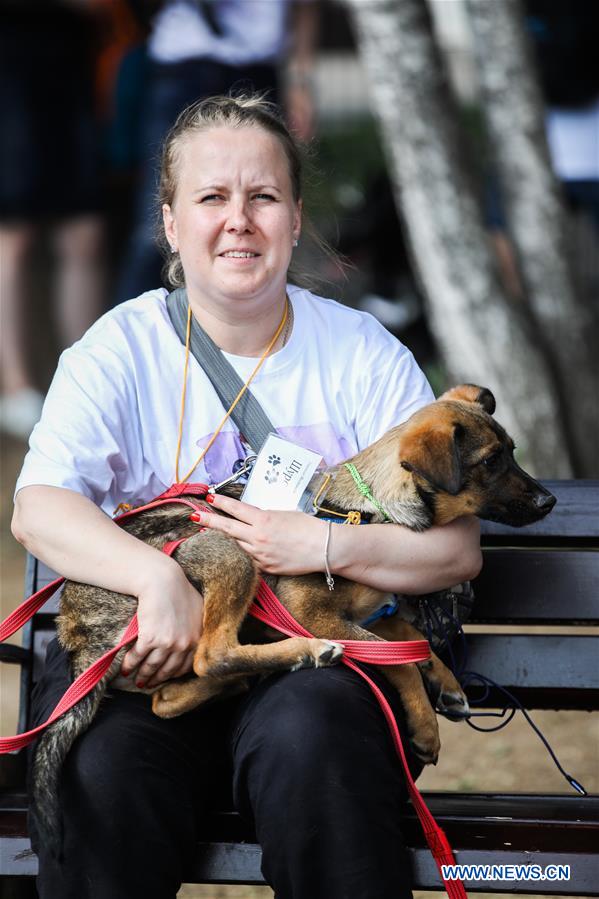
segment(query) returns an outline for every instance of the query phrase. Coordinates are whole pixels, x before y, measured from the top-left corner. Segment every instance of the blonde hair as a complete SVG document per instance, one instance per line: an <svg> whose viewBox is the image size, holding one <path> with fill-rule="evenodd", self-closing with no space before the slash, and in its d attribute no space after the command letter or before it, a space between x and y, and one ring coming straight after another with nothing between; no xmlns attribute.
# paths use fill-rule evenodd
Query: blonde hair
<svg viewBox="0 0 599 899"><path fill-rule="evenodd" d="M173 287L185 286L185 276L178 252L172 253L164 232L161 211L164 204L172 206L176 192L182 144L189 135L203 132L216 127L258 127L275 136L279 141L287 159L294 202L299 202L302 196L303 151L286 126L276 105L266 100L263 92L231 96L216 96L197 101L182 111L167 135L163 146L160 175L158 203L157 242L165 257L163 273L166 283ZM304 230L323 253L343 269L343 265L338 255L318 233L304 213ZM310 273L301 271L292 264L289 270L289 277L298 285L308 287L318 286L319 280Z"/></svg>

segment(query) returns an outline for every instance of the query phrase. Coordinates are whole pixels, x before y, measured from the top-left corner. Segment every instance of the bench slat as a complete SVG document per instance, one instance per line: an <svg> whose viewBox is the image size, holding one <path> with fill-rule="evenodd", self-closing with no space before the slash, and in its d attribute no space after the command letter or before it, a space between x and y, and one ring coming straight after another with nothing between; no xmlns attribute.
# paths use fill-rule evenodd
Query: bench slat
<svg viewBox="0 0 599 899"><path fill-rule="evenodd" d="M570 865L570 880L552 882L550 887L552 895L599 896L599 875L597 855L592 853L546 853L534 851L504 851L499 858L494 850L455 850L456 861L460 864L515 865ZM186 873L186 883L216 883L260 885L265 883L260 870L262 852L257 844L231 844L206 843L198 845L198 861L193 870ZM3 860L3 870L6 876L31 877L37 875L37 857L29 851L29 839L15 838L9 842L0 837L0 850ZM428 849L409 849L413 874L413 887L422 890L443 890L436 867ZM469 892L516 892L524 894L537 894L547 887L546 881L487 881L465 882Z"/></svg>
<svg viewBox="0 0 599 899"><path fill-rule="evenodd" d="M514 865L570 865L570 880L552 882L550 887L552 895L598 896L599 873L596 853L547 853L532 851L504 851L499 858L496 851L466 850L455 850L456 861L461 864ZM199 844L198 862L194 869L186 874L186 882L263 885L264 881L260 870L261 850L257 844ZM0 848L5 876L32 877L37 875L37 857L29 852L29 839L15 838L9 842L0 837ZM435 864L427 849L409 849L413 873L413 887L422 890L442 890ZM524 894L538 894L547 886L547 882L521 881L487 881L465 882L469 892L516 892Z"/></svg>
<svg viewBox="0 0 599 899"><path fill-rule="evenodd" d="M497 549L485 551L483 569L473 585L476 600L471 621L520 622L542 622L599 623L599 553L591 551L548 551L529 549Z"/></svg>
<svg viewBox="0 0 599 899"><path fill-rule="evenodd" d="M261 854L260 847L255 844L205 844L200 844L197 863L190 875L189 882L243 883L263 884L264 880L260 872ZM501 854L501 864L527 866L533 864L545 866L550 864L570 867L570 878L566 881L554 881L551 886L551 892L555 894L599 895L598 889L599 875L596 855L592 853L546 853L530 851L507 851ZM413 875L413 888L423 890L444 890L434 861L428 849L411 849L407 850L410 856ZM463 881L469 892L496 892L505 891L537 894L544 883L537 881L487 880L483 881ZM487 865L494 866L498 864L497 853L492 851L463 849L454 852L458 864Z"/></svg>
<svg viewBox="0 0 599 899"><path fill-rule="evenodd" d="M544 868L548 865L570 866L570 879L566 881L525 881L505 880L463 881L468 893L501 893L536 894L549 892L554 895L599 896L599 869L598 858L595 853L567 853L505 850L499 858L497 851L473 850L456 850L454 853L458 864L485 865L539 865ZM414 881L415 889L440 891L443 889L433 858L423 849L410 851Z"/></svg>
<svg viewBox="0 0 599 899"><path fill-rule="evenodd" d="M465 669L484 675L514 693L527 709L577 709L596 710L599 706L599 637L571 635L542 635L502 634L500 638L491 634L467 634L468 656ZM498 694L493 693L479 706L485 708L497 708ZM467 688L469 698L476 698L482 694L480 689ZM499 702L500 707L509 704L504 696Z"/></svg>
<svg viewBox="0 0 599 899"><path fill-rule="evenodd" d="M551 888L552 893L596 895L593 891L599 889L595 848L599 840L599 796L582 798L573 795L497 794L470 794L456 795L449 792L426 792L424 796L434 816L448 835L459 864L569 864L571 876L570 881L556 881ZM187 882L210 883L264 883L260 871L261 853L254 836L236 813L219 813L205 823L210 839L199 842L197 860L185 876ZM24 809L25 798L23 794L8 796L11 811L0 812L0 848L5 873L14 876L33 876L37 869L37 859L30 851ZM412 860L416 889L432 889L438 887L436 870L413 810L406 806L405 834ZM469 889L497 892L500 887L507 888L503 882L487 881L472 884ZM516 884L519 892L539 892L541 883L532 881Z"/></svg>
<svg viewBox="0 0 599 899"><path fill-rule="evenodd" d="M542 635L502 634L499 642L495 635L479 634L468 634L469 658L467 668L481 673L505 686L531 687L548 689L563 688L582 690L599 690L599 637L572 635Z"/></svg>

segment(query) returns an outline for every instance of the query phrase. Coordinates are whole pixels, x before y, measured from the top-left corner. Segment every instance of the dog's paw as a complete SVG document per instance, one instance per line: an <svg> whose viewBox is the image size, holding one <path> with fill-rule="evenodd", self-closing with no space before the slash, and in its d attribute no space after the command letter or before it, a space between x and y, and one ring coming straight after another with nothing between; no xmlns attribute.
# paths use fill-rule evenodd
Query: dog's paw
<svg viewBox="0 0 599 899"><path fill-rule="evenodd" d="M318 642L321 646L316 655L316 667L325 667L337 664L343 654L344 649L341 644L333 641L325 640L319 640Z"/></svg>
<svg viewBox="0 0 599 899"><path fill-rule="evenodd" d="M441 693L437 698L436 707L437 711L445 717L451 720L459 721L470 717L471 712L468 701L464 693L460 690L456 691L446 691Z"/></svg>
<svg viewBox="0 0 599 899"><path fill-rule="evenodd" d="M167 682L159 687L152 695L152 711L159 717L166 719L176 717L196 707L209 696L203 696L200 685L196 679L191 680Z"/></svg>
<svg viewBox="0 0 599 899"><path fill-rule="evenodd" d="M175 717L179 714L176 709L177 707L177 702L170 694L169 685L158 688L152 695L152 710L155 715L164 719Z"/></svg>
<svg viewBox="0 0 599 899"><path fill-rule="evenodd" d="M434 726L421 726L414 732L410 735L410 743L413 754L425 765L436 765L437 763L441 746L438 728L435 720Z"/></svg>
<svg viewBox="0 0 599 899"><path fill-rule="evenodd" d="M179 707L183 699L180 693L179 685L170 683L160 686L152 695L152 712L159 717L167 719L180 715Z"/></svg>
<svg viewBox="0 0 599 899"><path fill-rule="evenodd" d="M406 718L407 729L412 752L424 765L436 765L441 747L437 716L424 690L421 686L417 693L403 693L402 697Z"/></svg>
<svg viewBox="0 0 599 899"><path fill-rule="evenodd" d="M453 720L460 720L470 716L470 710L467 698L455 676L438 658L434 657L426 662L417 664L432 705L442 715Z"/></svg>
<svg viewBox="0 0 599 899"><path fill-rule="evenodd" d="M327 667L336 664L343 654L343 646L337 642L315 638L309 641L310 645L310 651L302 655L290 670L294 671L306 668L314 668Z"/></svg>

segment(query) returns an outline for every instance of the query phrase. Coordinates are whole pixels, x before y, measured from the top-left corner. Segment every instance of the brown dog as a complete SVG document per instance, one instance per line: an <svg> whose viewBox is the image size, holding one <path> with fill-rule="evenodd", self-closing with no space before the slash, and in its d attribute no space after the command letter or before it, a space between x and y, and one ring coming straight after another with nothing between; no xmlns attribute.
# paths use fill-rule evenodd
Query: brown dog
<svg viewBox="0 0 599 899"><path fill-rule="evenodd" d="M281 638L280 634L262 632L260 639L277 641L248 643L246 633L239 637L259 579L253 561L233 539L215 530L200 535L186 508L175 504L140 513L124 525L129 532L156 547L185 536L189 538L177 549L176 558L190 581L205 597L203 632L194 658L194 676L165 684L153 691L153 711L161 717L174 717L214 696L243 689L248 676L276 671L334 664L343 652L336 640L414 640L423 636L399 616L380 620L368 631L359 624L389 600L388 595L336 576L334 592L329 592L323 574L266 578L282 602L314 638ZM464 384L418 412L351 460L388 516L397 523L418 531L470 514L517 526L541 519L554 506L555 498L517 466L513 458L513 441L491 417L496 404L489 390ZM75 676L117 642L137 607L135 598L68 581L62 595L58 629L59 641L69 651ZM467 716L467 701L454 676L434 653L430 661L417 665L385 666L382 670L401 695L413 749L425 764L437 761L439 738L435 713L428 698L431 694L439 709ZM58 769L77 735L89 726L109 681L116 677L123 657L120 653L107 676L81 703L55 723L39 741L34 768L34 800L48 841L56 843L58 816L57 787ZM384 517L358 490L349 472L341 465L320 503L341 513L355 509L379 523ZM131 679L116 678L114 687L136 689Z"/></svg>

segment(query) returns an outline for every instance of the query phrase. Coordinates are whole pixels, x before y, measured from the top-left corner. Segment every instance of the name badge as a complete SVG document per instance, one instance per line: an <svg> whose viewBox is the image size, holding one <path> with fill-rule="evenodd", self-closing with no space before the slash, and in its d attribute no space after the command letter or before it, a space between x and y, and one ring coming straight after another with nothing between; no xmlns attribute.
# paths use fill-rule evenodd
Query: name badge
<svg viewBox="0 0 599 899"><path fill-rule="evenodd" d="M241 498L243 501L263 509L286 511L313 511L311 507L312 491L307 490L310 481L319 467L324 464L321 456L317 453L299 446L271 432L267 438L258 455Z"/></svg>

